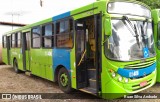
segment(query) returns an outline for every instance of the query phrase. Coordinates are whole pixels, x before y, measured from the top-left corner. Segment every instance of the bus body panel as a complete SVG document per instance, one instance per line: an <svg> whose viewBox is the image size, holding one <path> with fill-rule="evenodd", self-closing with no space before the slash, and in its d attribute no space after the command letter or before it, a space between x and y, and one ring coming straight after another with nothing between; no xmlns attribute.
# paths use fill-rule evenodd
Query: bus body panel
<svg viewBox="0 0 160 102"><path fill-rule="evenodd" d="M52 61L51 56L52 58L52 50L50 49L31 49L31 53L30 51L31 55L30 54L31 58L31 70L32 74L39 76L43 78L45 78L49 80L52 80L53 82L53 74Z"/></svg>
<svg viewBox="0 0 160 102"><path fill-rule="evenodd" d="M22 51L21 48L12 48L11 51L11 55L10 62L11 60L11 64L12 66L15 60L16 60L18 64L18 69L22 70L23 71L24 71L23 66L22 60L23 62L22 57L22 53L21 55Z"/></svg>
<svg viewBox="0 0 160 102"><path fill-rule="evenodd" d="M53 49L53 64L54 62L53 66L54 70L60 65L64 66L70 73L70 49Z"/></svg>
<svg viewBox="0 0 160 102"><path fill-rule="evenodd" d="M8 48L3 48L2 51L2 62L7 63L5 64L10 64L8 62L7 49Z"/></svg>
<svg viewBox="0 0 160 102"><path fill-rule="evenodd" d="M22 56L23 58L22 53L22 49L20 48L16 48L14 51L14 53L17 53L17 55L13 55L14 57L14 59L15 57L18 63L18 67L20 70L24 70L23 67L23 63Z"/></svg>
<svg viewBox="0 0 160 102"><path fill-rule="evenodd" d="M156 51L157 65L157 76L156 81L159 82L160 82L160 50L157 45L158 45L158 37L159 35L158 34L160 30L158 27L158 25L160 22L160 9L155 9L153 10L152 11L152 15L153 23L154 31L153 30L154 34L155 47Z"/></svg>
<svg viewBox="0 0 160 102"><path fill-rule="evenodd" d="M76 56L75 53L75 41L74 39L74 44L73 48L70 53L70 59L68 60L70 60L71 74L71 84L72 88L76 89L77 88L76 79L76 73L75 69L76 69L75 65L76 61L75 63L75 57L72 56ZM75 35L75 34L74 33L74 35ZM75 36L74 37L75 39Z"/></svg>
<svg viewBox="0 0 160 102"><path fill-rule="evenodd" d="M52 53L52 49L48 49L48 66L46 66L46 79L50 80L51 81L55 80L54 79L53 67L52 66L54 62L53 63L52 57L53 57Z"/></svg>

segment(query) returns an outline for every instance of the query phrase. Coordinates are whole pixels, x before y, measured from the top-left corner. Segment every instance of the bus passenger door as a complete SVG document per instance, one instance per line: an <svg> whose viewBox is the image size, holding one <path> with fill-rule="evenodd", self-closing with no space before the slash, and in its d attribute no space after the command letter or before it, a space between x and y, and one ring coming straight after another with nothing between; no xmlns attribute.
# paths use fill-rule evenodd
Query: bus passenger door
<svg viewBox="0 0 160 102"><path fill-rule="evenodd" d="M29 50L30 52L30 32L23 32L22 37L22 50L23 62L23 66L24 70L26 70L30 71L30 60L29 59L30 55Z"/></svg>
<svg viewBox="0 0 160 102"><path fill-rule="evenodd" d="M100 31L101 28L100 17L99 15L96 15L88 17L78 20L76 23L76 39L75 48L76 54L76 68L77 88L83 91L86 91L90 93L97 94L98 94L99 90L100 90L100 86L99 82L101 81L100 78L100 73L101 69L100 65L101 61L100 54L101 50L100 36L101 32Z"/></svg>
<svg viewBox="0 0 160 102"><path fill-rule="evenodd" d="M6 39L7 43L6 41L7 45L7 56L8 64L10 65L11 64L10 61L10 46L11 44L10 43L11 37L9 36L8 35Z"/></svg>
<svg viewBox="0 0 160 102"><path fill-rule="evenodd" d="M84 22L77 21L76 24L76 69L77 87L78 89L82 88L87 87L87 75L86 64L86 60L85 62L86 58L85 59L86 51L86 42L85 31L84 27L85 29L84 25L85 26Z"/></svg>

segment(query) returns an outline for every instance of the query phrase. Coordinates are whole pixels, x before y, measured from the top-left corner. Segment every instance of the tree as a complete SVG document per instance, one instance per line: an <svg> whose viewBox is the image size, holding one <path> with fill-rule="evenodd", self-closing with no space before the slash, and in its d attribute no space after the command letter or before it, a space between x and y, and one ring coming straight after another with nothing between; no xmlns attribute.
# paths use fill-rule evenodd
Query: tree
<svg viewBox="0 0 160 102"><path fill-rule="evenodd" d="M142 2L146 4L151 7L151 9L159 8L160 10L160 0L136 0Z"/></svg>

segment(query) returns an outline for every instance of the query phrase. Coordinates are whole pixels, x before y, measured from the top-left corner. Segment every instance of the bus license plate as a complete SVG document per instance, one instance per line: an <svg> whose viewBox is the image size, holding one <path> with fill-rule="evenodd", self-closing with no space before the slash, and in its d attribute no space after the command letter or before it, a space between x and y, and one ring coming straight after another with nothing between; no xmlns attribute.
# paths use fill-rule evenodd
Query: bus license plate
<svg viewBox="0 0 160 102"><path fill-rule="evenodd" d="M142 87L146 85L147 85L147 81L143 81L145 82L141 82L140 85Z"/></svg>

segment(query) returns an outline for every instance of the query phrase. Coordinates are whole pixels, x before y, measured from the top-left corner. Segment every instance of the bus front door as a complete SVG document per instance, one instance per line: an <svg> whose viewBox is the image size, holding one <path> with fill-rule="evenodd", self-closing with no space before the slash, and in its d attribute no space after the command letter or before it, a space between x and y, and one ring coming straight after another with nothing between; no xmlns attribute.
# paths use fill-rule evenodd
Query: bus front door
<svg viewBox="0 0 160 102"><path fill-rule="evenodd" d="M84 22L81 22L77 21L76 24L76 54L75 52L76 56L76 69L77 83L77 87L78 89L82 88L87 87L87 74L86 63L85 59L86 61L86 41L85 30L85 26Z"/></svg>
<svg viewBox="0 0 160 102"><path fill-rule="evenodd" d="M10 46L11 44L10 43L11 37L9 36L8 35L6 40L7 42L7 56L8 64L10 65L11 64L10 61Z"/></svg>
<svg viewBox="0 0 160 102"><path fill-rule="evenodd" d="M30 59L29 61L30 57L29 58L30 54L29 52L30 48L30 32L24 32L22 35L22 49L23 63L23 69L29 71L30 71Z"/></svg>
<svg viewBox="0 0 160 102"><path fill-rule="evenodd" d="M99 90L101 89L100 87L100 83L98 83L102 80L100 80L101 62L101 57L100 59L101 53L100 55L101 49L100 37L101 31L100 33L101 25L100 27L101 23L100 24L101 19L99 15L96 15L81 19L76 21L76 41L75 45L76 57L76 67L77 89L79 89L83 91L88 91L89 93L98 94Z"/></svg>

